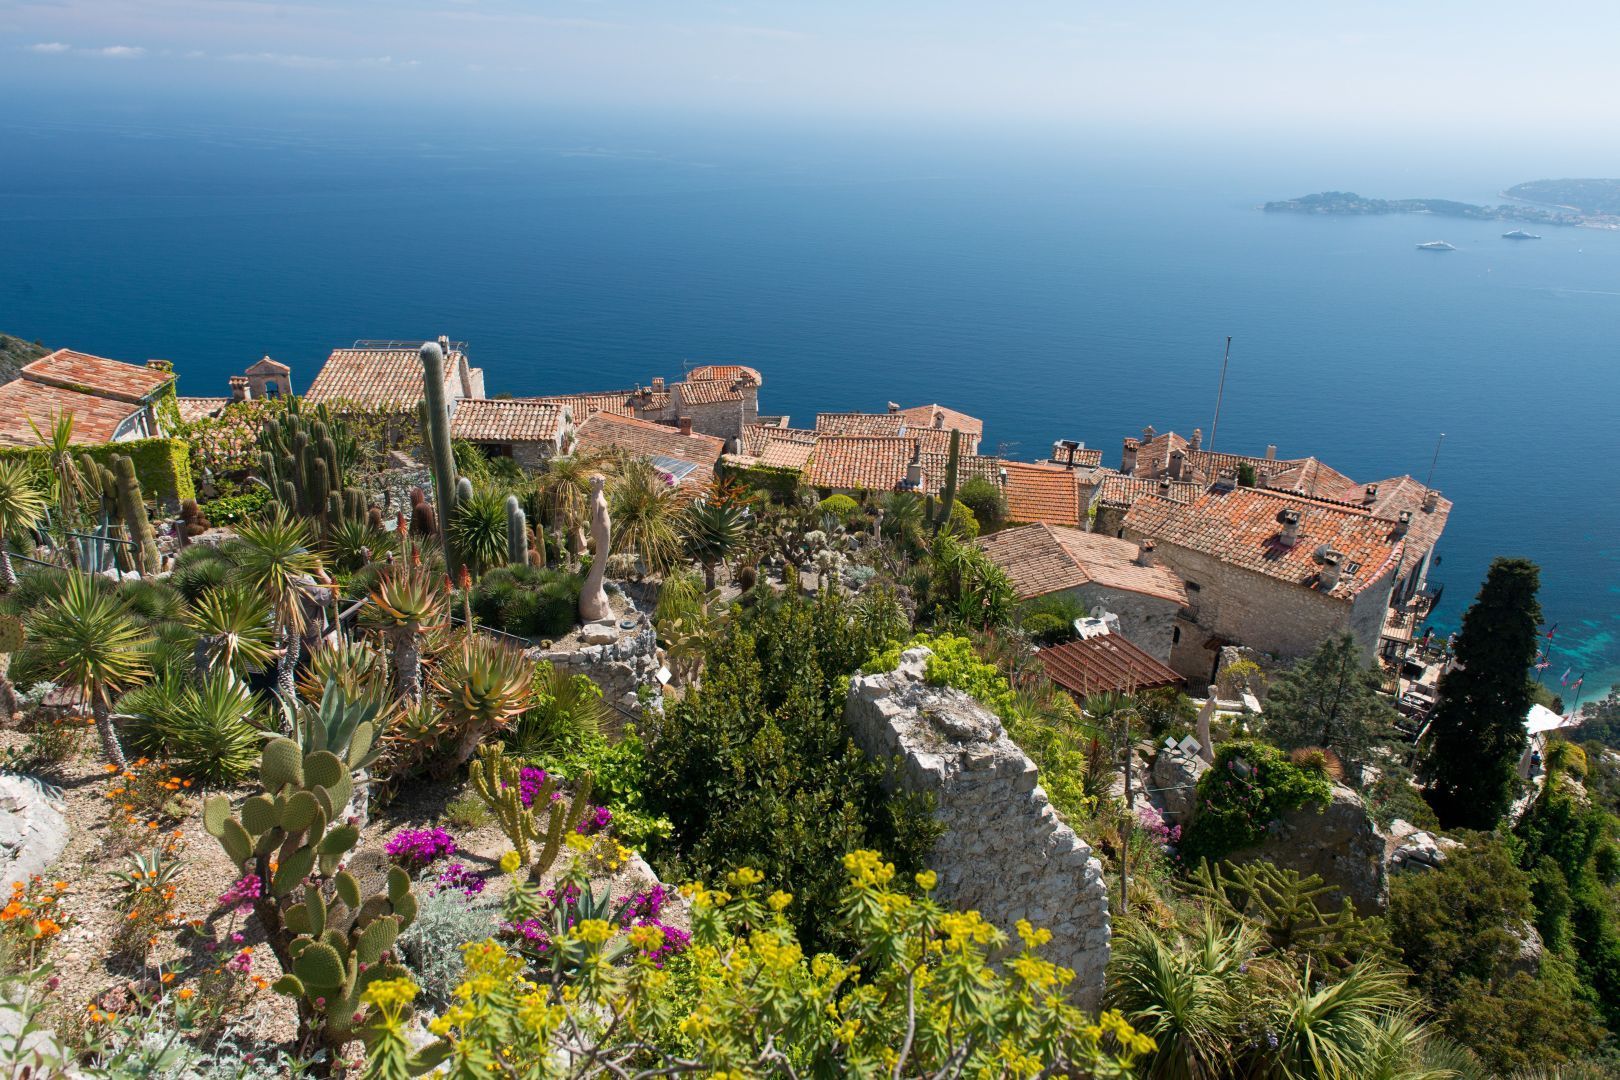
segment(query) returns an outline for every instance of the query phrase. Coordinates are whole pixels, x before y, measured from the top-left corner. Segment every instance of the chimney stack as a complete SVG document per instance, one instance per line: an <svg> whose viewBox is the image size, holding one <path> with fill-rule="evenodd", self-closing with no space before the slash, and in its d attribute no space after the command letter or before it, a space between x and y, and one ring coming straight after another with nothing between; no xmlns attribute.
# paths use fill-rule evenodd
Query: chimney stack
<svg viewBox="0 0 1620 1080"><path fill-rule="evenodd" d="M1437 489L1427 489L1422 505L1425 512L1433 512L1437 510L1440 493Z"/></svg>
<svg viewBox="0 0 1620 1080"><path fill-rule="evenodd" d="M1371 505L1376 503L1379 488L1377 484L1368 484L1365 488L1363 501L1365 505Z"/></svg>
<svg viewBox="0 0 1620 1080"><path fill-rule="evenodd" d="M906 467L905 486L907 490L917 491L921 489L922 481L922 467L920 459L920 443L915 443L913 453Z"/></svg>
<svg viewBox="0 0 1620 1080"><path fill-rule="evenodd" d="M1411 511L1407 510L1403 510L1399 513L1394 533L1397 538L1402 538L1406 536L1410 528L1412 517Z"/></svg>
<svg viewBox="0 0 1620 1080"><path fill-rule="evenodd" d="M1136 467L1139 444L1135 438L1125 438L1123 446L1120 471L1126 475L1134 475Z"/></svg>
<svg viewBox="0 0 1620 1080"><path fill-rule="evenodd" d="M1166 477L1162 477L1159 481L1158 492L1159 496L1166 499L1170 499L1172 488L1171 481Z"/></svg>
<svg viewBox="0 0 1620 1080"><path fill-rule="evenodd" d="M251 399L251 389L249 381L246 376L233 376L228 379L232 401L246 401Z"/></svg>
<svg viewBox="0 0 1620 1080"><path fill-rule="evenodd" d="M1156 429L1151 425L1147 425L1142 432L1142 442L1145 443L1152 441L1157 435Z"/></svg>
<svg viewBox="0 0 1620 1080"><path fill-rule="evenodd" d="M1274 444L1267 444L1265 451L1265 459L1274 461L1277 457L1277 446Z"/></svg>
<svg viewBox="0 0 1620 1080"><path fill-rule="evenodd" d="M665 391L665 381L663 376L657 376L652 379L652 392L657 393L661 393Z"/></svg>
<svg viewBox="0 0 1620 1080"><path fill-rule="evenodd" d="M895 402L891 401L887 403L887 412L890 414L895 414L900 412L900 406Z"/></svg>
<svg viewBox="0 0 1620 1080"><path fill-rule="evenodd" d="M1213 485L1214 490L1222 492L1231 492L1238 486L1235 472L1231 468L1221 470Z"/></svg>
<svg viewBox="0 0 1620 1080"><path fill-rule="evenodd" d="M1344 557L1341 552L1330 550L1322 554L1322 568L1319 574L1320 591L1325 592L1331 591L1339 582Z"/></svg>
<svg viewBox="0 0 1620 1080"><path fill-rule="evenodd" d="M1180 481L1184 479L1186 471L1186 451L1180 448L1171 451L1169 462L1169 475L1172 480Z"/></svg>
<svg viewBox="0 0 1620 1080"><path fill-rule="evenodd" d="M1154 557L1155 541L1150 538L1145 538L1140 541L1139 548L1135 561L1137 566L1148 567L1154 566Z"/></svg>
<svg viewBox="0 0 1620 1080"><path fill-rule="evenodd" d="M1299 511L1291 509L1283 509L1278 512L1276 519L1282 527L1277 539L1284 547L1293 547L1298 540L1301 517Z"/></svg>
<svg viewBox="0 0 1620 1080"><path fill-rule="evenodd" d="M1195 428L1189 441L1189 449L1196 451L1201 449L1202 435L1201 428Z"/></svg>
<svg viewBox="0 0 1620 1080"><path fill-rule="evenodd" d="M692 417L680 417L678 421L679 429L682 435L690 436L692 433Z"/></svg>

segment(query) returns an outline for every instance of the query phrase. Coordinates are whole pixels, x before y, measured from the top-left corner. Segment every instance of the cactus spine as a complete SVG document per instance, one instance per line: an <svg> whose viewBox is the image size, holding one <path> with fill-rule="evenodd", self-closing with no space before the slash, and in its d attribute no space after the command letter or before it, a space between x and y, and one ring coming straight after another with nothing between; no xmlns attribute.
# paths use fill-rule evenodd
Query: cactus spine
<svg viewBox="0 0 1620 1080"><path fill-rule="evenodd" d="M506 502L508 555L508 563L516 567L528 564L528 536L525 515L517 495L509 495Z"/></svg>
<svg viewBox="0 0 1620 1080"><path fill-rule="evenodd" d="M424 395L421 407L424 435L426 439L430 465L434 480L439 522L446 526L440 530L444 548L446 568L453 578L461 567L449 538L447 526L457 505L456 473L449 429L449 412L445 394L445 355L437 342L429 342L422 346L419 353L424 371Z"/></svg>
<svg viewBox="0 0 1620 1080"><path fill-rule="evenodd" d="M131 541L138 545L136 552L137 566L143 576L155 575L160 568L161 560L135 471L132 457L117 455L112 458L116 481L119 510Z"/></svg>
<svg viewBox="0 0 1620 1080"><path fill-rule="evenodd" d="M502 744L494 743L482 746L469 768L469 779L474 791L489 807L521 860L521 865L529 867L531 879L538 880L555 863L565 836L574 830L582 818L592 787L592 779L589 773L582 775L572 799L552 799L558 789L557 778L548 775L526 807L521 799L521 762L506 758ZM535 858L532 845L541 844L539 855ZM542 812L548 816L543 827L539 818Z"/></svg>

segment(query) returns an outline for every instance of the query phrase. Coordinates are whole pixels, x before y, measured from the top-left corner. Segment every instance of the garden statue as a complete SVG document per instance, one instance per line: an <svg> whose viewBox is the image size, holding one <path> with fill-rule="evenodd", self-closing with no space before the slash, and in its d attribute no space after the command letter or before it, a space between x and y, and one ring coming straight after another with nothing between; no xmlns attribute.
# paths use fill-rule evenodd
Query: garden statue
<svg viewBox="0 0 1620 1080"><path fill-rule="evenodd" d="M1208 689L1207 699L1197 715L1197 739L1200 745L1199 755L1208 763L1213 763L1214 758L1211 734L1211 722L1217 707L1218 688L1212 684Z"/></svg>
<svg viewBox="0 0 1620 1080"><path fill-rule="evenodd" d="M592 561L580 597L579 610L582 621L587 623L607 620L612 616L604 586L611 536L608 506L604 493L604 478L600 475L592 475L591 482L590 516L592 545Z"/></svg>

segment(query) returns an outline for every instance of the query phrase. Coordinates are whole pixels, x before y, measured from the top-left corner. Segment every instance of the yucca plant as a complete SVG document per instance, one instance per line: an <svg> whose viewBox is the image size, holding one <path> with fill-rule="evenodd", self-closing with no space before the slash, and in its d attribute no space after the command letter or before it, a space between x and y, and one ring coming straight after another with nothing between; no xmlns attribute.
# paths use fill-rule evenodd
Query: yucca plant
<svg viewBox="0 0 1620 1080"><path fill-rule="evenodd" d="M366 614L368 622L380 626L390 641L394 652L397 695L408 700L419 700L422 690L421 665L421 639L426 632L444 620L448 596L439 578L419 569L401 568L381 576L371 595L372 603Z"/></svg>
<svg viewBox="0 0 1620 1080"><path fill-rule="evenodd" d="M301 647L301 636L306 624L304 604L314 577L322 572L322 561L315 549L315 536L307 520L291 518L278 503L267 518L240 526L238 540L229 550L245 586L261 593L273 609L280 636L281 654L277 662L276 689L284 700L292 700L295 690L295 678Z"/></svg>
<svg viewBox="0 0 1620 1080"><path fill-rule="evenodd" d="M204 593L182 616L184 624L196 636L195 671L199 680L214 670L225 670L238 677L262 670L275 661L274 630L270 605L261 594L236 586L219 586Z"/></svg>
<svg viewBox="0 0 1620 1080"><path fill-rule="evenodd" d="M63 547L68 553L72 566L79 566L77 541L66 534L78 526L78 501L86 494L87 486L76 459L73 435L75 424L74 414L70 411L62 411L53 415L44 431L30 416L27 421L43 450L50 479L49 496L57 508L57 526Z"/></svg>
<svg viewBox="0 0 1620 1080"><path fill-rule="evenodd" d="M117 704L131 745L139 752L168 759L176 771L206 786L226 786L250 777L258 762L263 737L260 698L226 669L217 668L194 682L174 670L124 695Z"/></svg>
<svg viewBox="0 0 1620 1080"><path fill-rule="evenodd" d="M454 742L451 755L440 762L440 771L446 774L468 761L486 736L508 724L529 706L533 668L519 650L475 634L469 634L460 645L448 651L441 664L435 688L442 701Z"/></svg>
<svg viewBox="0 0 1620 1080"><path fill-rule="evenodd" d="M476 577L494 567L505 565L508 553L506 500L504 494L492 489L485 489L458 503L449 523L449 537L457 553Z"/></svg>
<svg viewBox="0 0 1620 1080"><path fill-rule="evenodd" d="M345 519L332 525L325 536L324 549L332 566L342 572L353 572L372 562L384 560L395 548L394 538L388 532L375 528L364 519Z"/></svg>
<svg viewBox="0 0 1620 1080"><path fill-rule="evenodd" d="M661 573L675 565L682 547L677 526L677 507L673 488L663 473L646 460L636 460L626 463L609 489L610 517L613 529L612 552L633 555L648 572ZM598 552L592 557L601 558L603 553Z"/></svg>
<svg viewBox="0 0 1620 1080"><path fill-rule="evenodd" d="M610 473L616 463L609 455L580 453L551 459L536 481L537 523L548 523L550 528L564 536L564 546L577 554L583 550L583 530L588 518L592 475Z"/></svg>
<svg viewBox="0 0 1620 1080"><path fill-rule="evenodd" d="M27 634L42 665L59 673L58 680L81 689L92 711L104 753L109 763L123 768L126 762L110 712L112 696L144 680L152 671L145 650L150 634L115 596L98 591L87 576L71 574L60 595L31 612L26 621Z"/></svg>
<svg viewBox="0 0 1620 1080"><path fill-rule="evenodd" d="M600 731L606 710L600 689L587 676L574 674L548 663L541 663L535 669L532 682L534 699L506 734L505 743L514 756L531 759L553 756L576 748Z"/></svg>
<svg viewBox="0 0 1620 1080"><path fill-rule="evenodd" d="M1277 1047L1264 1055L1273 1075L1293 1080L1308 1080L1319 1077L1367 1077L1386 1036L1382 1026L1387 1017L1402 1010L1409 999L1401 979L1390 971L1367 961L1353 968L1336 982L1321 983L1308 960L1297 972L1289 971L1274 991Z"/></svg>
<svg viewBox="0 0 1620 1080"><path fill-rule="evenodd" d="M731 558L741 546L748 514L746 508L738 504L714 501L692 503L682 515L681 532L687 554L698 561L703 569L705 588L712 591L715 587L715 567Z"/></svg>
<svg viewBox="0 0 1620 1080"><path fill-rule="evenodd" d="M8 592L18 583L9 550L9 540L19 531L34 528L44 516L48 505L46 494L36 485L34 476L24 460L16 458L0 459L0 593Z"/></svg>
<svg viewBox="0 0 1620 1080"><path fill-rule="evenodd" d="M1133 921L1115 935L1108 973L1109 1007L1119 1009L1137 1030L1153 1038L1157 1049L1140 1064L1143 1080L1212 1080L1233 1075L1236 1058L1244 968L1258 942L1254 932L1241 926L1223 930L1212 920L1205 920L1193 939Z"/></svg>

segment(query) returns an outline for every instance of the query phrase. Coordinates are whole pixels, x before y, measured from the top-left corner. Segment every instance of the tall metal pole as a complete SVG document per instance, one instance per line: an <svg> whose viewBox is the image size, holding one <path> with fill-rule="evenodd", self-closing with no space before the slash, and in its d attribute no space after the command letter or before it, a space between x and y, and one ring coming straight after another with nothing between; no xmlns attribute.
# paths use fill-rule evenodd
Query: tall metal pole
<svg viewBox="0 0 1620 1080"><path fill-rule="evenodd" d="M1431 486L1432 478L1442 443L1447 434L1443 432L1439 434L1431 463L1431 466L1426 477L1425 484L1426 488Z"/></svg>
<svg viewBox="0 0 1620 1080"><path fill-rule="evenodd" d="M1212 453L1215 448L1215 441L1222 401L1224 394L1224 387L1230 355L1232 336L1227 336L1215 411L1208 444L1208 448Z"/></svg>

